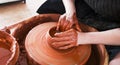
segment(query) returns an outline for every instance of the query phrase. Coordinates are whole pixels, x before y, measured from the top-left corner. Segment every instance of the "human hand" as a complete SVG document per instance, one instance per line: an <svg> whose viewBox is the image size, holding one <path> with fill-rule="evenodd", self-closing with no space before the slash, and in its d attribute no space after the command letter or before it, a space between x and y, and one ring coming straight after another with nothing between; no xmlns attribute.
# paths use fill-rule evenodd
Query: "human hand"
<svg viewBox="0 0 120 65"><path fill-rule="evenodd" d="M57 27L57 31L65 31L71 29L69 28L73 28L77 30L77 31L81 31L79 27L78 21L76 15L76 13L72 13L68 14L70 13L66 13L62 15L61 15L58 22Z"/></svg>
<svg viewBox="0 0 120 65"><path fill-rule="evenodd" d="M57 49L67 49L72 47L77 46L77 42L78 36L77 38L78 34L77 31L75 29L71 29L63 32L57 33L56 32L55 37L52 38L53 43L52 44L53 47Z"/></svg>

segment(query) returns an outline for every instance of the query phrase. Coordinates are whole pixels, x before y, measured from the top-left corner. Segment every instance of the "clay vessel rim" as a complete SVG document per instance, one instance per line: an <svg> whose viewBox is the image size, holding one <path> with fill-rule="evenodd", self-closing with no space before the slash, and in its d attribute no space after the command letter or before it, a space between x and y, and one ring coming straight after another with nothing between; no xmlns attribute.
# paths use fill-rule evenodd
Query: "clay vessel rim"
<svg viewBox="0 0 120 65"><path fill-rule="evenodd" d="M49 46L50 46L55 50L59 52L62 52L64 54L62 55L68 54L75 50L75 47L71 48L68 48L71 50L66 49L66 50L63 49L59 50L61 49L57 49L53 48L50 44L52 43L50 43L50 39L53 39L51 38L55 36L53 35L58 31L54 30L56 29L56 26L55 26L51 28L46 32L46 37L45 37ZM54 32L51 31L53 30ZM54 33L52 34L50 33ZM64 52L65 50L65 54ZM68 50L68 51L67 52L67 50Z"/></svg>
<svg viewBox="0 0 120 65"><path fill-rule="evenodd" d="M11 53L12 51L11 57L8 59L7 64L8 64L12 61L14 57L16 52L16 48L17 42L14 37L6 32L0 30L0 33L4 34L5 39L6 37L10 39L10 41L12 41L10 44L9 48L10 47L9 51L10 50Z"/></svg>

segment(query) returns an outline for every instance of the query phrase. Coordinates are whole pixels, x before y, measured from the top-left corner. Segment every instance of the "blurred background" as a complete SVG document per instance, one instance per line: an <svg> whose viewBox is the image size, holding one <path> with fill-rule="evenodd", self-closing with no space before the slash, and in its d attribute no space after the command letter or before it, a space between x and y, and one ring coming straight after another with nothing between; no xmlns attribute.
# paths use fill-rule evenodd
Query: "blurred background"
<svg viewBox="0 0 120 65"><path fill-rule="evenodd" d="M36 15L39 15L36 13L37 9L47 0L26 0L26 4L23 0L19 1L21 0L0 0L0 29L5 28L3 27L8 26L19 22L27 19Z"/></svg>

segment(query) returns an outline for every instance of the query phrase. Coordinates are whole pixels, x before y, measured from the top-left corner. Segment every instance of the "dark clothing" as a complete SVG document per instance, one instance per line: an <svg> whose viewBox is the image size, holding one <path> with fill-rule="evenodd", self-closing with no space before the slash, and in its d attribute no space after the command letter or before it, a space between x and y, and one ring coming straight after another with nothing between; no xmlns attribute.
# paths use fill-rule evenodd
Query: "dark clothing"
<svg viewBox="0 0 120 65"><path fill-rule="evenodd" d="M75 4L77 15L79 22L81 22L88 25L93 27L100 31L103 31L116 28L120 28L120 20L118 23L118 19L117 18L119 18L120 19L120 9L119 5L120 1L116 0L104 0L104 3L103 0L84 0L86 1L82 0L75 0ZM56 13L61 14L65 13L65 9L63 4L62 1L63 0L47 0L38 10L37 12L40 14L49 13ZM120 53L120 46L106 46L106 48L109 54L110 58L110 60L118 53ZM117 6L113 6L116 4L114 3L109 3L114 1L118 1L116 3L119 3L115 5ZM104 8L102 8L102 4L104 4ZM99 5L99 1L101 1L100 6ZM108 4L105 4L106 3ZM115 20L116 19L116 22Z"/></svg>
<svg viewBox="0 0 120 65"><path fill-rule="evenodd" d="M65 11L64 6L62 2L62 0L48 0L44 3L42 4L44 5L41 5L37 12L40 14L49 13L56 13L63 14Z"/></svg>
<svg viewBox="0 0 120 65"><path fill-rule="evenodd" d="M111 20L115 21L119 21L120 23L120 0L84 0L95 12L108 19Z"/></svg>
<svg viewBox="0 0 120 65"><path fill-rule="evenodd" d="M43 4L40 8L39 8L37 12L40 14L45 13L57 13L61 14L65 13L65 9L63 4L62 1L63 0L48 0L44 3ZM77 17L79 18L83 18L89 14L91 14L93 11L84 1L80 0L76 0L75 4L76 2L75 6L76 6Z"/></svg>

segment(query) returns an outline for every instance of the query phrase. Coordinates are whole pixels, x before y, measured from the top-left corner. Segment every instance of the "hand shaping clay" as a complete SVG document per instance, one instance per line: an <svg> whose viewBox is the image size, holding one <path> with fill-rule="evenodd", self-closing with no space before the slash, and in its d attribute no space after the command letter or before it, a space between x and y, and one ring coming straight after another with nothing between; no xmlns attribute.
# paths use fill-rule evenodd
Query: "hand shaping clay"
<svg viewBox="0 0 120 65"><path fill-rule="evenodd" d="M33 16L33 17L16 24L6 27L8 28L3 30L5 30L5 31L10 33L11 35L15 37L17 41L20 45L21 47L22 45L22 49L20 46L21 51L23 51L24 44L24 40L25 40L24 38L26 37L26 41L25 44L27 52L28 57L27 58L28 58L28 62L24 61L24 57L26 59L26 52L22 52L20 54L23 59L19 59L17 63L17 65L48 65L52 63L52 62L55 63L59 62L60 65L67 65L63 63L64 58L65 56L65 58L70 56L70 53L77 52L73 50L76 48L73 48L65 50L57 50L51 47L48 41L52 36L50 34L52 33L47 33L51 30L53 30L52 28L56 26L56 23L52 24L54 23L51 24L49 23L51 21L55 21L54 22L58 21L60 15L58 14L39 14L41 15ZM82 65L82 63L81 63L83 60L84 61L83 64L85 63L85 65L108 65L108 58L106 50L104 46L105 45L91 45L91 47L90 51L89 51L86 51L87 54L88 52L88 56L90 52L91 53L90 56L89 56L88 57L89 58L87 61L87 56L86 54L84 57L84 54L85 50L84 49L86 48L84 47L87 47L86 49L90 48L88 44L88 48L87 46L80 46L82 47L77 51L81 51L82 52L80 52L82 56L82 57L80 55L78 60L83 59L82 60L82 61L80 63ZM79 24L82 31L83 32L97 31L95 29L89 26L85 25L81 23ZM18 52L18 48L19 48L17 44L16 44L17 45L13 47L17 47L16 48L16 52L14 56L14 54L12 54L14 57L15 58L11 57L12 59L10 63L8 64L11 65L15 65L16 59L17 61ZM0 39L4 37L8 40L11 39L7 33L7 36L4 32L4 35L0 30ZM47 26L45 25L47 28L45 28L43 26L43 24L41 24L46 22L47 24L48 22ZM42 29L41 27L40 29L37 25L42 25ZM56 53L60 54L61 54L60 57L57 56L59 55L56 55ZM77 59L73 57L69 57L72 58L76 60ZM44 41L45 41L45 43L40 43ZM8 48L7 49L10 47L7 47L6 46L5 49ZM39 28L37 28L34 26L36 26ZM70 62L70 64L72 60L74 62L72 59ZM10 49L12 47L14 46L11 46ZM36 29L36 31L33 30ZM2 47L0 48L4 48L4 47ZM81 58L83 58L83 57L85 58L84 59ZM35 27L36 28L32 28L34 27ZM46 29L47 29L48 30L44 30ZM62 58L61 55L63 56ZM57 61L52 61L55 60ZM28 33L29 31L29 35ZM3 43L2 41L1 43ZM12 44L14 45L16 45L14 44ZM8 49L7 52L8 51L9 51ZM82 51L82 50L84 50L84 51ZM57 52L55 53L53 52ZM72 55L74 55L73 53ZM75 57L77 57L76 55ZM77 63L76 61L75 63ZM27 35L27 38L26 36ZM25 51L25 48L24 50ZM52 53L49 53L50 52ZM24 62L26 63L23 63Z"/></svg>
<svg viewBox="0 0 120 65"><path fill-rule="evenodd" d="M61 65L62 62L62 65L84 65L87 61L90 55L91 51L91 45L82 45L72 48L64 50L59 50L52 48L50 44L52 42L48 39L52 38L52 37L55 32L55 30L51 30L56 26L56 22L46 22L48 23L44 23L37 26L30 31L27 36L25 41L25 45L27 52L31 58L35 60L38 64L43 65Z"/></svg>

